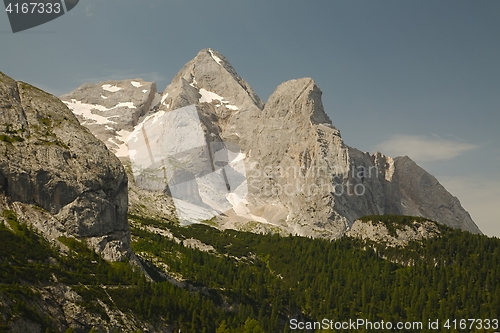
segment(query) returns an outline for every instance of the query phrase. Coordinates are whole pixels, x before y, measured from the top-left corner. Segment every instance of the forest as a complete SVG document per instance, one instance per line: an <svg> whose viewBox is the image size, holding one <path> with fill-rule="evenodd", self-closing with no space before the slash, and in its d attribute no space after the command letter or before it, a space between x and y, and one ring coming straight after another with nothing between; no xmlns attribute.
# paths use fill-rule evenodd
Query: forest
<svg viewBox="0 0 500 333"><path fill-rule="evenodd" d="M86 309L109 321L107 313L101 302L149 323L169 323L174 332L310 332L314 330L292 330L291 322L314 322L326 319L340 321L361 318L372 321L396 322L409 321L435 321L479 319L492 321L489 329L476 325L467 331L488 332L499 331L492 325L500 316L500 240L440 226L440 236L409 243L406 247L391 247L347 237L332 241L274 234L263 235L231 230L220 231L208 225L198 224L182 227L173 222L130 216L133 249L145 268L148 276L129 262L109 263L87 247L84 242L71 238L59 238L70 250L65 253L18 220L12 211L3 211L5 224L0 225L0 295L11 300L13 305L8 309L1 308L0 331L7 330L9 322L22 315L37 319L45 332L56 332L51 318L37 309L30 300L40 297L33 286L41 287L61 283L69 286L82 297ZM212 246L212 250L204 251L184 245L186 239L195 239ZM407 223L407 219L381 216L377 219L386 224ZM171 233L171 238L151 231L160 229ZM435 332L453 331L453 327L440 326ZM100 331L98 327L88 330Z"/></svg>

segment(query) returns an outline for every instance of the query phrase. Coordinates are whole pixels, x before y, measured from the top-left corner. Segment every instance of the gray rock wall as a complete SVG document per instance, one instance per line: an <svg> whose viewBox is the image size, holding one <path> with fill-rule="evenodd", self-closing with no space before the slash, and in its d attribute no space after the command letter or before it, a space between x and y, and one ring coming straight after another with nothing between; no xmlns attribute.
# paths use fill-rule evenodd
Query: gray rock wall
<svg viewBox="0 0 500 333"><path fill-rule="evenodd" d="M435 221L442 222L451 227L467 230L473 233L481 233L469 214L461 205L459 199L448 192L439 182L436 178L420 167L413 161L408 156L395 158L395 168L398 178L398 187L401 194L400 210L403 215L417 215L428 217Z"/></svg>
<svg viewBox="0 0 500 333"><path fill-rule="evenodd" d="M119 160L87 129L81 126L75 116L59 99L28 84L14 81L0 72L0 162L1 186L4 209L12 208L15 202L26 204L23 209L28 209L29 205L40 207L53 217L57 225L56 229L59 235L69 235L86 239L109 260L121 260L130 254L127 215L128 200L127 191L127 176ZM39 228L44 223L31 222ZM50 234L55 237L54 231Z"/></svg>

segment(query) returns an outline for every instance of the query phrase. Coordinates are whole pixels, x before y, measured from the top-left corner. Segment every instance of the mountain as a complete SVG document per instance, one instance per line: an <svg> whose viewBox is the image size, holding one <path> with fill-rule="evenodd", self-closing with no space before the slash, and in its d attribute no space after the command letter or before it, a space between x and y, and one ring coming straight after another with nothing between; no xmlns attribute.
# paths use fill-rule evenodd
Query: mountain
<svg viewBox="0 0 500 333"><path fill-rule="evenodd" d="M243 145L260 137L230 140L226 132L233 120L218 126L217 113L237 111L238 105L225 99L167 110L168 101L153 90L139 91L146 102L141 109L129 99L112 101L99 113L86 114L111 127L106 143L116 151L128 149L129 162L123 156L121 161L79 121L59 99L32 86L0 75L0 332L216 332L288 332L301 325L316 325L326 318L342 322L354 318L394 324L404 321L424 325L438 318L440 326L431 331L446 332L463 326L462 322L447 318L482 318L472 323L480 331L480 324L496 331L500 312L500 243L498 239L450 228L422 217L394 215L365 216L355 220L344 236L335 240L295 236L284 237L277 233L260 234L229 229L219 230L207 224L220 227L218 218L183 226L182 211L205 213L227 208L224 198L234 206L223 213L222 220L244 215L273 220L272 207L259 211L242 210L258 200L273 206L271 200L252 188L252 172L261 168L240 168L254 156L267 157L277 165L290 165L285 156L266 147L255 153ZM263 114L271 120L273 112L290 118L290 123L307 115L312 121L297 132L315 129L321 152L330 156L340 156L340 136L321 114L311 113L319 92L309 79L284 84L285 91L305 86L305 98L298 97L289 109L274 107L291 100L285 96L270 100L258 113L254 127L235 124L230 130L273 132L257 122ZM395 158L394 168L422 171L406 182L398 181L398 189L412 189L414 179L425 186L414 197L429 195L425 190L435 190L435 180L408 160ZM134 80L102 84L115 92L147 83ZM272 175L255 177L256 185L274 178L276 184L287 184L290 178ZM312 153L297 156L307 167L319 159ZM120 124L113 110L130 113L129 121ZM125 141L113 140L123 132L121 126L128 126L129 138ZM311 177L305 171L296 177L307 185ZM287 141L314 147L314 140ZM318 213L309 208L308 214L322 217L325 207ZM289 199L278 194L274 206ZM164 172L170 177L166 189ZM135 180L127 183L127 172ZM425 330L424 326L413 326L414 330ZM248 185L240 178L246 174ZM128 212L127 195L132 206ZM320 141L329 133L329 141ZM287 137L280 129L277 134Z"/></svg>
<svg viewBox="0 0 500 333"><path fill-rule="evenodd" d="M127 187L128 179L125 171L118 158L107 150L105 145L80 124L75 116L59 99L28 84L21 82L17 82L0 72L0 209L15 212L20 219L28 221L48 239L55 240L59 237L75 237L84 240L106 259L116 261L123 260L131 255L130 242L130 233L127 221L128 195Z"/></svg>
<svg viewBox="0 0 500 333"><path fill-rule="evenodd" d="M60 98L71 108L82 124L106 144L128 167L132 193L137 193L131 201L131 209L147 214L147 209L140 208L143 200L151 206L150 216L178 217L182 223L209 222L223 229L228 228L258 232L272 232L334 239L342 236L360 216L388 214L421 216L449 226L477 233L481 232L457 198L453 196L431 175L406 156L391 158L378 152L373 155L345 145L338 130L325 112L321 99L322 92L312 79L304 78L281 83L265 104L237 73L224 56L212 49L205 49L183 67L161 95L156 93L155 85L138 79L87 84Z"/></svg>

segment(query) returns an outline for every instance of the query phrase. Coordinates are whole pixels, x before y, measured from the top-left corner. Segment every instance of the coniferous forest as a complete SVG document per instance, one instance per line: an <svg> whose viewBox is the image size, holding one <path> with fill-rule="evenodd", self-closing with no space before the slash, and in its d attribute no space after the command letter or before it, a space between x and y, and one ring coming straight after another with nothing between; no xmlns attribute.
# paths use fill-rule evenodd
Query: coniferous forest
<svg viewBox="0 0 500 333"><path fill-rule="evenodd" d="M439 226L440 236L409 243L406 247L394 247L347 237L333 241L275 235L261 235L230 230L222 231L200 224L181 227L170 221L148 219L130 215L133 249L145 269L146 275L131 262L107 263L82 242L71 238L59 238L67 251L49 243L24 224L19 222L12 211L3 211L6 222L0 226L0 290L2 313L8 314L0 317L0 331L6 330L10 321L23 316L39 322L44 332L56 332L52 317L38 308L35 301L42 298L40 290L49 285L65 284L81 296L81 305L104 321L111 321L105 308L114 308L156 326L166 325L174 332L328 332L328 329L300 329L292 323L315 323L326 319L341 322L360 319L375 322L422 322L424 326L416 331L449 332L455 331L492 332L500 330L495 325L500 316L500 243L497 239ZM208 246L202 251L193 246L185 246L185 240L196 240ZM440 322L437 329L428 329L427 324L436 320ZM353 330L351 326L343 331L372 331L364 326ZM388 224L389 218L380 217L382 222ZM406 331L393 328L384 331Z"/></svg>

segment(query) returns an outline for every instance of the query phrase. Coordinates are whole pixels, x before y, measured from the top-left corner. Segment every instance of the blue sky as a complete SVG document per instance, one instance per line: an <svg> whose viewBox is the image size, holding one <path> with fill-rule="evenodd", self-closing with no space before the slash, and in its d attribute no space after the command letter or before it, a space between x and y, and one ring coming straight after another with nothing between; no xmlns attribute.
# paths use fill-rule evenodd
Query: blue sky
<svg viewBox="0 0 500 333"><path fill-rule="evenodd" d="M281 82L298 77L312 77L322 90L325 109L347 144L364 151L380 151L391 156L408 155L437 178L453 194L457 196L484 233L500 237L500 36L500 1L422 0L313 1L277 0L260 1L208 0L82 0L71 12L55 20L28 31L12 34L6 14L0 14L0 70L13 78L31 83L56 95L68 92L86 82L96 82L111 79L139 78L157 82L159 90L163 90L180 68L203 48L211 47L225 55L238 72L265 101Z"/></svg>

